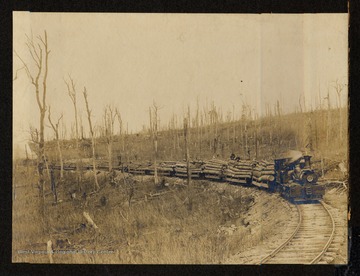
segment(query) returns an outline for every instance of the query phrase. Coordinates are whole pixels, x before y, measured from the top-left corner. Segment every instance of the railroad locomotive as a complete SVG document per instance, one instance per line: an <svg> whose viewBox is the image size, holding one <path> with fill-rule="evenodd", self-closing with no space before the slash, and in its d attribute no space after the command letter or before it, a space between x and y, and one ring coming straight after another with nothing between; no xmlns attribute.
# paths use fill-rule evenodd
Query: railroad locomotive
<svg viewBox="0 0 360 276"><path fill-rule="evenodd" d="M274 190L279 191L281 195L289 200L294 202L299 201L309 201L322 199L323 195L325 194L325 190L323 186L317 184L318 176L316 172L311 168L311 156L306 155L301 157L294 160L289 158L275 159L275 179L271 186Z"/></svg>

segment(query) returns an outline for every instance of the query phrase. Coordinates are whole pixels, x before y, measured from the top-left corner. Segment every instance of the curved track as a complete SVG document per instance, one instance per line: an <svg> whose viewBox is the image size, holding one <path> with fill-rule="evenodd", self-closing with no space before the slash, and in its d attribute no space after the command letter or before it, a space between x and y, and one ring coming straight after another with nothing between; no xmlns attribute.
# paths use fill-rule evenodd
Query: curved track
<svg viewBox="0 0 360 276"><path fill-rule="evenodd" d="M306 264L327 263L333 259L325 255L333 241L335 230L335 223L333 217L328 208L324 203L321 202L316 204L306 204L296 205L299 215L298 224L293 232L288 239L261 260L260 264Z"/></svg>

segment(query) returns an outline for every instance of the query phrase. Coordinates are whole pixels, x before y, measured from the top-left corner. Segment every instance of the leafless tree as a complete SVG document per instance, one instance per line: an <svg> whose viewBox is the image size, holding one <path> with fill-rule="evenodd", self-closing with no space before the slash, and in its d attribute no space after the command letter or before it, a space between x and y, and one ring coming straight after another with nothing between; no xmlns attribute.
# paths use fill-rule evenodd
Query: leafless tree
<svg viewBox="0 0 360 276"><path fill-rule="evenodd" d="M105 136L107 147L108 157L109 167L109 171L111 172L113 168L113 149L114 131L114 127L116 116L116 112L114 108L109 105L105 107L104 112L104 118Z"/></svg>
<svg viewBox="0 0 360 276"><path fill-rule="evenodd" d="M28 77L35 90L36 99L40 115L39 128L38 161L39 184L40 208L41 213L44 220L44 225L43 230L46 231L45 199L44 193L45 183L43 172L45 159L44 153L45 149L44 134L44 121L46 113L47 80L48 72L48 60L50 52L48 48L48 42L47 33L45 30L43 36L37 36L35 40L31 37L26 36L27 40L26 45L32 61L31 64L26 62L15 52L16 56L19 58ZM31 68L35 66L35 70Z"/></svg>
<svg viewBox="0 0 360 276"><path fill-rule="evenodd" d="M323 98L327 100L327 119L326 136L326 145L328 148L329 144L330 135L331 125L331 110L330 112L331 107L330 96L329 89L328 87L327 96L327 97Z"/></svg>
<svg viewBox="0 0 360 276"><path fill-rule="evenodd" d="M67 87L67 91L70 98L72 102L74 107L75 127L75 135L76 149L78 157L77 159L76 166L77 178L79 190L81 190L81 186L82 178L80 170L80 165L81 159L79 141L79 134L78 119L77 100L76 89L74 81L71 76L69 76L69 80L64 80Z"/></svg>
<svg viewBox="0 0 360 276"><path fill-rule="evenodd" d="M243 139L242 137L243 143L243 151L245 157L246 155L249 159L250 158L249 154L248 139L248 120L249 122L248 113L248 107L243 101L242 108L242 118L241 116L243 127Z"/></svg>
<svg viewBox="0 0 360 276"><path fill-rule="evenodd" d="M25 143L25 150L26 160L29 160L27 148L27 146Z"/></svg>
<svg viewBox="0 0 360 276"><path fill-rule="evenodd" d="M219 114L215 105L213 101L212 103L211 110L209 111L210 123L210 128L212 128L212 135L213 151L214 155L218 154L217 153L218 147L218 126Z"/></svg>
<svg viewBox="0 0 360 276"><path fill-rule="evenodd" d="M95 139L94 130L91 119L91 111L89 107L87 96L87 91L85 86L84 88L83 94L84 98L86 107L87 115L89 126L91 138L92 152L92 159L94 176L95 186L95 190L99 190L100 188L100 187L98 183L96 165L95 146Z"/></svg>
<svg viewBox="0 0 360 276"><path fill-rule="evenodd" d="M334 84L333 87L334 88L337 95L338 102L339 116L339 140L342 145L343 139L343 129L342 123L343 125L342 118L342 110L341 95L344 90L344 89L346 86L346 84L339 83L339 80L337 79Z"/></svg>
<svg viewBox="0 0 360 276"><path fill-rule="evenodd" d="M156 103L154 100L152 108L151 106L149 110L150 122L150 131L152 139L154 146L154 184L157 185L158 183L157 165L158 149L158 112L160 108Z"/></svg>
<svg viewBox="0 0 360 276"><path fill-rule="evenodd" d="M193 139L195 140L195 147L199 148L198 149L198 156L202 155L201 154L201 135L200 118L199 100L199 97L197 97L196 108L195 126L196 126L197 139Z"/></svg>
<svg viewBox="0 0 360 276"><path fill-rule="evenodd" d="M80 131L80 135L79 137L81 141L84 140L84 130L82 118L82 112L80 109L79 114L79 123Z"/></svg>
<svg viewBox="0 0 360 276"><path fill-rule="evenodd" d="M124 136L123 123L121 115L118 109L115 110L116 115L119 125L119 134L121 142L121 148L124 153L125 151L125 141Z"/></svg>
<svg viewBox="0 0 360 276"><path fill-rule="evenodd" d="M254 122L254 139L255 155L255 159L258 159L259 153L259 139L258 135L259 129L258 131L259 125L259 119L257 114L254 109L254 117L255 115Z"/></svg>
<svg viewBox="0 0 360 276"><path fill-rule="evenodd" d="M191 212L192 208L192 195L191 178L190 163L189 144L189 138L188 134L189 124L189 117L185 117L184 120L184 129L185 155L187 167L187 179L188 191L188 195L189 203L188 208ZM188 112L188 116L190 113L191 112Z"/></svg>
<svg viewBox="0 0 360 276"><path fill-rule="evenodd" d="M62 153L59 136L59 125L60 121L63 117L63 114L59 117L55 125L51 119L51 108L49 105L48 114L48 119L51 126L54 132L56 141L57 143L57 148L59 156L60 162L60 178L63 179L63 170L64 172L63 165L63 160Z"/></svg>

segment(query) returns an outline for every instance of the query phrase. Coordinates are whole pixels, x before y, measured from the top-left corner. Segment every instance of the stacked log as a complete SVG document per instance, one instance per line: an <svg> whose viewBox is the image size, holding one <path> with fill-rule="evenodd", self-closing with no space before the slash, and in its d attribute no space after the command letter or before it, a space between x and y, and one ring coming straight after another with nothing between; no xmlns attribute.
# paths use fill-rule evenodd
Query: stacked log
<svg viewBox="0 0 360 276"><path fill-rule="evenodd" d="M72 163L65 163L63 169L67 171L71 171L76 170L76 164Z"/></svg>
<svg viewBox="0 0 360 276"><path fill-rule="evenodd" d="M269 188L269 182L271 182L275 180L275 175L274 177L275 172L274 167L274 163L269 161L259 161L253 169L253 179L252 183L256 186L260 187Z"/></svg>
<svg viewBox="0 0 360 276"><path fill-rule="evenodd" d="M159 164L158 173L161 175L168 175L170 176L175 173L175 169L176 163L175 161L164 161Z"/></svg>
<svg viewBox="0 0 360 276"><path fill-rule="evenodd" d="M149 164L145 165L140 163L130 163L128 166L128 171L129 173L138 174L145 174L145 170L146 170L148 166L149 168Z"/></svg>
<svg viewBox="0 0 360 276"><path fill-rule="evenodd" d="M204 172L206 178L218 180L220 180L224 178L224 172L227 168L228 166L228 162L222 160L216 159L212 159L207 161L206 161L203 166L203 174Z"/></svg>
<svg viewBox="0 0 360 276"><path fill-rule="evenodd" d="M187 177L187 166L186 162L177 162L175 166L175 176L180 177ZM191 163L190 164L190 170L191 178L198 178L202 170L200 166L198 164L194 164L193 162Z"/></svg>
<svg viewBox="0 0 360 276"><path fill-rule="evenodd" d="M170 176L174 174L175 170L176 162L172 161L166 161L159 163L157 167L157 174L160 176ZM145 169L148 174L153 175L154 175L155 171L155 169L153 165L151 165Z"/></svg>
<svg viewBox="0 0 360 276"><path fill-rule="evenodd" d="M246 160L241 160L237 161L230 161L226 170L224 172L226 182L227 181L240 184L246 184L251 180L252 174L252 161Z"/></svg>
<svg viewBox="0 0 360 276"><path fill-rule="evenodd" d="M190 162L190 173L192 178L199 178L205 176L206 179L223 180L234 183L243 184L252 184L259 187L269 188L269 184L274 183L275 177L274 162L268 161L233 160L227 161L216 159L210 159L212 160L202 161L197 160ZM157 168L159 176L166 176L187 177L187 165L185 161L163 161L158 164ZM127 171L128 173L144 175L154 175L155 169L153 164L149 162L145 163L135 163L131 162L127 167ZM75 164L69 162L64 165L64 170L75 170ZM97 170L107 169L108 167L103 164L97 164ZM114 167L115 170L120 170L125 169L121 166ZM90 169L93 167L89 165L82 168ZM54 167L56 170L59 166L55 165Z"/></svg>

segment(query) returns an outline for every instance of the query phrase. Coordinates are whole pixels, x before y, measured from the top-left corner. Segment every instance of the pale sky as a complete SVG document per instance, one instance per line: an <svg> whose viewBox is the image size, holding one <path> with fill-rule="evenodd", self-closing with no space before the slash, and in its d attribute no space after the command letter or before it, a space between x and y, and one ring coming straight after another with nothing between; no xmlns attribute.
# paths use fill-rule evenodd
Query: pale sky
<svg viewBox="0 0 360 276"><path fill-rule="evenodd" d="M79 106L82 113L84 126L87 126L82 90L86 86L95 124L100 124L104 106L110 103L120 110L124 122L128 122L130 131L136 132L149 123L148 110L154 99L161 108L159 112L162 124L166 124L173 112L180 116L189 103L194 113L197 96L201 106L214 101L217 106L222 108L224 114L235 106L235 115L239 117L242 100L246 101L260 114L265 114L265 104L273 105L279 98L286 112L294 111L299 104L299 96L303 95L307 107L318 105L319 92L322 98L326 96L329 86L333 105L336 104L335 92L331 85L337 79L342 83L347 84L348 64L348 14L342 14L153 14L110 13L106 14L56 13L42 13L14 12L13 17L13 48L30 64L31 58L27 51L25 34L37 36L47 30L49 47L48 103L52 106L53 118L63 112L69 133L70 123L74 121L72 104L67 94L64 78L70 74L76 82ZM27 131L29 124L38 126L39 117L33 88L22 69L13 84L13 141L23 149L28 136ZM23 66L14 55L14 72ZM52 130L46 127L46 137L52 137ZM342 104L347 102L347 88L343 95Z"/></svg>

